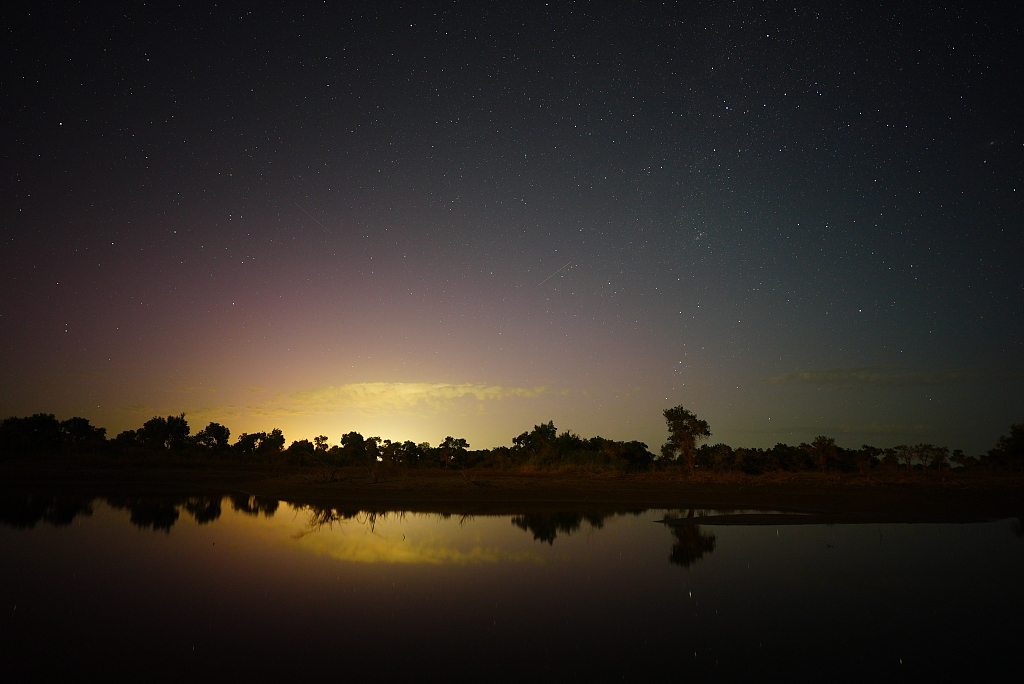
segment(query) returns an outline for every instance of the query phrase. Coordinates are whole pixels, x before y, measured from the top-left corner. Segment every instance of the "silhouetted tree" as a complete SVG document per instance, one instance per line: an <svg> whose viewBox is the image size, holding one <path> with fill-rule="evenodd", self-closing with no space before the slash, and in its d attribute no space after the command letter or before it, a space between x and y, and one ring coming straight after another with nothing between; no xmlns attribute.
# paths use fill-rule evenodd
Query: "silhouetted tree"
<svg viewBox="0 0 1024 684"><path fill-rule="evenodd" d="M243 433L239 435L233 448L240 453L244 455L251 456L255 455L257 449L262 439L266 437L266 433L260 432L256 433Z"/></svg>
<svg viewBox="0 0 1024 684"><path fill-rule="evenodd" d="M38 456L57 453L61 442L61 426L54 415L38 413L25 418L9 417L0 424L0 457L29 456Z"/></svg>
<svg viewBox="0 0 1024 684"><path fill-rule="evenodd" d="M654 460L654 455L648 451L646 443L637 441L621 442L609 440L602 440L601 448L604 453L636 470L646 470Z"/></svg>
<svg viewBox="0 0 1024 684"><path fill-rule="evenodd" d="M823 474L826 471L829 465L833 465L838 459L838 451L835 443L835 439L820 434L810 445L814 460L821 469Z"/></svg>
<svg viewBox="0 0 1024 684"><path fill-rule="evenodd" d="M73 417L60 423L62 437L70 452L75 453L102 445L106 440L106 428L92 426L89 420L81 417Z"/></svg>
<svg viewBox="0 0 1024 684"><path fill-rule="evenodd" d="M998 440L996 446L988 452L990 458L1002 467L1012 470L1020 469L1024 473L1024 421L1011 425L1009 434L1001 436Z"/></svg>
<svg viewBox="0 0 1024 684"><path fill-rule="evenodd" d="M705 467L709 467L716 472L726 472L731 471L735 461L735 455L731 447L723 443L719 443L711 446L704 445L699 449L700 453L700 458L695 458L695 464Z"/></svg>
<svg viewBox="0 0 1024 684"><path fill-rule="evenodd" d="M778 443L767 452L776 468L786 471L794 472L802 469L802 461L804 457L803 453L799 448L781 443Z"/></svg>
<svg viewBox="0 0 1024 684"><path fill-rule="evenodd" d="M915 447L916 454L918 459L926 470L931 469L937 469L949 464L949 448L928 444L920 444Z"/></svg>
<svg viewBox="0 0 1024 684"><path fill-rule="evenodd" d="M139 445L138 434L136 430L126 430L118 434L113 441L118 447L130 447Z"/></svg>
<svg viewBox="0 0 1024 684"><path fill-rule="evenodd" d="M680 405L675 407L663 410L663 415L670 433L669 444L685 459L689 471L692 475L694 469L694 453L697 442L701 441L711 436L710 428L707 422L699 419L690 411Z"/></svg>
<svg viewBox="0 0 1024 684"><path fill-rule="evenodd" d="M675 445L670 441L663 444L660 450L660 457L662 461L668 462L674 460L677 456L677 451Z"/></svg>
<svg viewBox="0 0 1024 684"><path fill-rule="evenodd" d="M451 465L456 468L462 465L462 461L469 446L467 440L460 438L456 439L451 436L447 436L443 442L438 447L441 452L444 465L446 469Z"/></svg>
<svg viewBox="0 0 1024 684"><path fill-rule="evenodd" d="M259 448L261 452L270 453L281 451L284 447L286 441L282 431L275 427L261 442Z"/></svg>
<svg viewBox="0 0 1024 684"><path fill-rule="evenodd" d="M137 431L137 440L143 446L154 450L166 448L169 436L169 432L166 418L156 416L145 422L141 428Z"/></svg>
<svg viewBox="0 0 1024 684"><path fill-rule="evenodd" d="M557 434L557 430L552 420L535 426L532 432L524 432L513 439L513 449L525 452L528 454L537 454L542 452L547 448L555 441Z"/></svg>
<svg viewBox="0 0 1024 684"><path fill-rule="evenodd" d="M896 447L883 449L882 463L890 469L894 470L898 468L900 461L900 453Z"/></svg>
<svg viewBox="0 0 1024 684"><path fill-rule="evenodd" d="M230 443L230 431L227 427L215 422L210 422L207 426L198 432L195 437L195 442L203 447L224 450L228 448Z"/></svg>
<svg viewBox="0 0 1024 684"><path fill-rule="evenodd" d="M961 449L955 449L949 459L951 463L965 469L973 469L978 463L978 459L966 455Z"/></svg>
<svg viewBox="0 0 1024 684"><path fill-rule="evenodd" d="M382 443L382 439L378 436L373 436L365 439L364 446L367 461L373 463L381 460L380 447Z"/></svg>
<svg viewBox="0 0 1024 684"><path fill-rule="evenodd" d="M401 461L405 466L414 467L421 463L425 455L424 445L429 449L429 443L417 444L410 440L405 440L401 446Z"/></svg>
<svg viewBox="0 0 1024 684"><path fill-rule="evenodd" d="M275 428L271 432L243 433L239 436L233 448L241 454L252 457L258 456L264 459L270 458L282 451L285 443L285 437L280 429Z"/></svg>
<svg viewBox="0 0 1024 684"><path fill-rule="evenodd" d="M167 447L173 449L179 449L184 447L188 442L188 438L190 434L190 428L185 418L185 412L177 416L168 416L166 420L167 430Z"/></svg>
<svg viewBox="0 0 1024 684"><path fill-rule="evenodd" d="M291 460L298 461L300 465L305 463L306 459L314 457L315 451L315 445L307 439L293 441L286 451Z"/></svg>
<svg viewBox="0 0 1024 684"><path fill-rule="evenodd" d="M867 445L862 445L861 449L856 454L855 463L861 474L868 475L873 467L874 467L880 462L880 458L883 453L881 449Z"/></svg>
<svg viewBox="0 0 1024 684"><path fill-rule="evenodd" d="M893 448L893 453L897 462L906 466L908 472L911 470L914 458L914 452L911 446L905 445L899 445Z"/></svg>
<svg viewBox="0 0 1024 684"><path fill-rule="evenodd" d="M352 431L341 436L341 450L344 463L355 465L366 465L366 450L364 437L358 432Z"/></svg>

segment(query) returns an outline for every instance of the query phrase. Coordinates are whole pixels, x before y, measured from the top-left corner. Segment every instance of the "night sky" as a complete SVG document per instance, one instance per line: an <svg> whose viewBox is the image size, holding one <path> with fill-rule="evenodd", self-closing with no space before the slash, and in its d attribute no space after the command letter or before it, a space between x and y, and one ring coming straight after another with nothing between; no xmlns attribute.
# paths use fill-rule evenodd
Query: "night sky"
<svg viewBox="0 0 1024 684"><path fill-rule="evenodd" d="M3 15L0 153L0 417L41 412L85 416L115 434L157 415L185 412L194 431L214 419L238 433L281 427L289 440L348 432L436 443L448 435L467 438L474 448L499 446L543 420L588 436L643 440L656 451L667 434L660 411L680 403L710 423L714 441L754 447L831 435L844 447L930 442L979 453L1024 416L1024 114L1024 17L1018 9L830 1L818 3L281 3L41 5Z"/></svg>

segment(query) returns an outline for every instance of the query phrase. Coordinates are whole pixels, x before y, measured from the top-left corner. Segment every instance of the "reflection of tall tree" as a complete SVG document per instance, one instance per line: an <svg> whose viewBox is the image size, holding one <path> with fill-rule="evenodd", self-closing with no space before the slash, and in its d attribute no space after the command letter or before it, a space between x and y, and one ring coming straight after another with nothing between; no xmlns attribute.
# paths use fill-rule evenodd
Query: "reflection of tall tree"
<svg viewBox="0 0 1024 684"><path fill-rule="evenodd" d="M676 541L673 545L669 560L673 564L688 568L705 555L714 551L716 544L716 536L712 533L703 533L698 525L687 522L683 523L669 524L670 530ZM665 521L684 519L677 513L666 513ZM693 520L695 513L695 509L689 509L686 519Z"/></svg>
<svg viewBox="0 0 1024 684"><path fill-rule="evenodd" d="M80 498L49 495L20 494L18 495L0 495L0 523L21 529L30 528L41 521L57 526L69 525L79 515L93 515L92 498Z"/></svg>
<svg viewBox="0 0 1024 684"><path fill-rule="evenodd" d="M687 568L707 554L713 552L716 546L716 536L711 533L703 533L698 525L688 524L678 524L669 526L675 539L669 559L670 563Z"/></svg>
<svg viewBox="0 0 1024 684"><path fill-rule="evenodd" d="M514 526L532 533L535 540L552 544L559 533L569 535L579 530L585 520L595 529L601 529L605 520L613 514L558 512L551 514L528 514L513 517L511 521Z"/></svg>

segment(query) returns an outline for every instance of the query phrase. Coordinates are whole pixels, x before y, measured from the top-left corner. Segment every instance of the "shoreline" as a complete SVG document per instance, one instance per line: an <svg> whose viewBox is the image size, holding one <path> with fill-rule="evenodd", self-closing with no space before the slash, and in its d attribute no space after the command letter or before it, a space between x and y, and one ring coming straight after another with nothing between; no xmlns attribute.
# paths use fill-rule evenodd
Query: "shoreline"
<svg viewBox="0 0 1024 684"><path fill-rule="evenodd" d="M310 468L226 464L164 465L99 465L47 461L32 463L0 463L0 492L12 494L46 493L82 496L184 497L236 493L326 508L465 514L519 514L529 511L616 511L653 509L738 511L765 510L818 515L835 522L882 522L971 521L1024 517L1024 475L1007 473L886 473L867 476L808 473L779 473L757 476L734 474L686 476L675 472L632 473L567 471L542 472L407 470L378 473L374 483L364 468L340 469L334 482L319 482Z"/></svg>

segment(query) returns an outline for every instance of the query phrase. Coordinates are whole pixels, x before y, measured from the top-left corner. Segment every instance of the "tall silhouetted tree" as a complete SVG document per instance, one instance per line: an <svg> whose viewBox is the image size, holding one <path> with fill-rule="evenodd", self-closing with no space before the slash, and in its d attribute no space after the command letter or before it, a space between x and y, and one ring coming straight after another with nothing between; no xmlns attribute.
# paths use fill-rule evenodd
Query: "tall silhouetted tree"
<svg viewBox="0 0 1024 684"><path fill-rule="evenodd" d="M665 409L663 413L670 435L669 442L680 455L685 458L690 474L694 472L694 453L697 443L711 436L709 425L706 421L698 419L692 412L680 405L672 408Z"/></svg>

